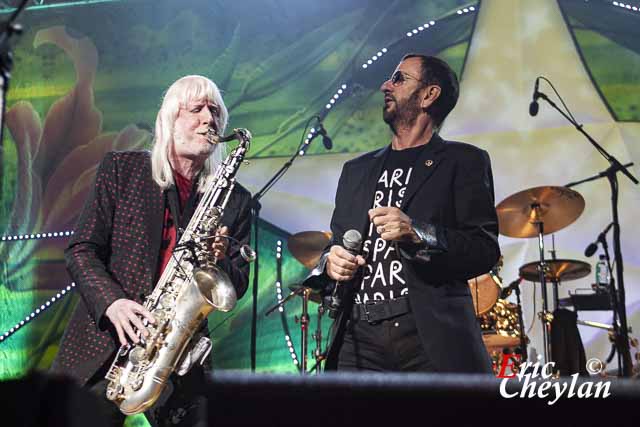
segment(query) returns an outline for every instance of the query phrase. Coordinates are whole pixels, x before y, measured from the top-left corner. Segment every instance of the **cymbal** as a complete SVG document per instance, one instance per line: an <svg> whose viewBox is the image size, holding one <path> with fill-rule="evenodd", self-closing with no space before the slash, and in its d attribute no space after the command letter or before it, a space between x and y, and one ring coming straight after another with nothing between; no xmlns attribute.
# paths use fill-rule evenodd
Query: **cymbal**
<svg viewBox="0 0 640 427"><path fill-rule="evenodd" d="M309 301L314 302L320 304L322 303L322 299L320 294L312 289L307 287L304 287L299 284L293 284L288 286L291 291L295 291L300 289L301 288L307 289L311 292L308 293L309 297Z"/></svg>
<svg viewBox="0 0 640 427"><path fill-rule="evenodd" d="M545 277L547 281L566 281L579 279L588 276L591 272L591 267L588 263L581 261L565 259L557 259L555 260L544 260L547 267ZM519 273L526 281L536 282L540 281L538 270L538 266L539 262L530 262L520 267Z"/></svg>
<svg viewBox="0 0 640 427"><path fill-rule="evenodd" d="M288 248L292 255L307 268L312 269L315 267L319 260L322 253L331 240L332 235L330 232L322 231L303 231L290 236L287 242Z"/></svg>
<svg viewBox="0 0 640 427"><path fill-rule="evenodd" d="M569 188L557 186L540 186L521 191L508 197L498 204L496 208L499 221L499 230L500 234L511 237L520 238L536 237L539 231L537 223L542 222L544 234L550 234L562 229L575 221L583 212L585 205L584 198L577 192Z"/></svg>

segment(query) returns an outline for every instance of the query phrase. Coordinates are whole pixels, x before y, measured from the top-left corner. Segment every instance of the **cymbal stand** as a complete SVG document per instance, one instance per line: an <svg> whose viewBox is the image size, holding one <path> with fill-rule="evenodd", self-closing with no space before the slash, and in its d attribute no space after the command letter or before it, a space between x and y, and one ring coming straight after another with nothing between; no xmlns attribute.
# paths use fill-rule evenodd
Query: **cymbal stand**
<svg viewBox="0 0 640 427"><path fill-rule="evenodd" d="M300 317L301 337L301 374L306 376L307 372L307 365L308 359L307 355L308 351L308 330L309 322L308 307L308 303L311 291L311 288L303 288L302 297L302 313Z"/></svg>
<svg viewBox="0 0 640 427"><path fill-rule="evenodd" d="M559 281L554 279L552 281L553 286L552 291L553 289L553 306L554 310L558 308L559 306ZM554 234L551 235L552 239L552 250L550 251L552 258L555 262L556 258L557 260L556 256L555 241Z"/></svg>
<svg viewBox="0 0 640 427"><path fill-rule="evenodd" d="M542 216L539 214L540 204L535 203L531 205L534 220L533 222L538 228L538 242L540 258L540 262L538 268L543 306L542 312L538 314L542 323L543 331L543 342L545 363L551 361L550 334L549 328L550 324L549 320L548 299L546 284L546 268L544 248L544 225L543 221L538 219Z"/></svg>
<svg viewBox="0 0 640 427"><path fill-rule="evenodd" d="M317 374L321 374L321 362L324 361L325 356L322 352L322 317L324 313L324 309L323 304L319 304L318 309L317 324L315 333L313 335L314 340L315 338L316 347L314 351L314 355L316 363L312 369Z"/></svg>
<svg viewBox="0 0 640 427"><path fill-rule="evenodd" d="M520 286L516 286L515 288L519 320L520 339L520 343L521 357L522 362L526 362L528 358L527 344L527 340L525 336L525 329L521 301Z"/></svg>

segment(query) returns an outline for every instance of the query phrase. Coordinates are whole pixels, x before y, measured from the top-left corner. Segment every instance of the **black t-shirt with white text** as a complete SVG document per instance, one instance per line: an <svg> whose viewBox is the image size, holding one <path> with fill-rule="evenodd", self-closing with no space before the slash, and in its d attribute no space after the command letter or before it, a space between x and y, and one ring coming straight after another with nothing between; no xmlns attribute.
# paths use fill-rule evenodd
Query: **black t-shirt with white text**
<svg viewBox="0 0 640 427"><path fill-rule="evenodd" d="M367 263L365 267L363 278L355 297L355 303L365 303L372 300L388 300L407 295L408 290L402 264L393 243L383 240L378 233L374 225L371 221L368 226L367 237L363 245L362 253ZM416 160L428 144L397 151L390 149L376 185L372 208L383 207L401 207L404 195L410 181L413 168Z"/></svg>

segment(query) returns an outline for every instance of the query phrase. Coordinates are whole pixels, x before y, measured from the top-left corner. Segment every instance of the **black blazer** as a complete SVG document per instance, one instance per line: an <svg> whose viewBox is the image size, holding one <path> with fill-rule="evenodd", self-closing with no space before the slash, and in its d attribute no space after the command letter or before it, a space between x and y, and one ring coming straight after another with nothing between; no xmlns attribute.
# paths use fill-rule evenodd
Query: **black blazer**
<svg viewBox="0 0 640 427"><path fill-rule="evenodd" d="M65 255L68 271L75 282L81 298L66 329L51 370L56 373L69 375L83 386L112 357L119 344L115 330L104 314L110 304L120 298L127 298L143 304L145 295L150 294L155 286L160 254L164 215L167 197L152 178L149 152L115 152L107 154L98 168L93 189L88 197ZM251 215L249 205L250 193L237 183L221 221L242 244L248 243L250 237ZM233 242L229 247L229 255L220 265L229 275L235 287L239 298L245 293L248 285L249 266L240 261L239 244Z"/></svg>
<svg viewBox="0 0 640 427"><path fill-rule="evenodd" d="M416 223L432 230L434 240L425 251L411 245L399 244L398 251L408 283L408 296L417 324L420 337L427 354L439 372L491 372L491 365L475 315L467 280L487 272L497 263L500 253L497 239L498 225L494 202L493 182L488 152L468 144L446 141L435 134L414 164L411 180L404 195L401 209ZM350 229L357 229L364 236L369 221L367 212L372 206L375 187L390 147L386 147L351 160L344 165L338 186L331 226L333 235L331 244L342 244L343 234ZM352 294L346 296L343 310L336 320L326 368L335 369L343 334L353 302ZM311 274L317 277L309 281L310 285L327 289L328 280L323 265Z"/></svg>

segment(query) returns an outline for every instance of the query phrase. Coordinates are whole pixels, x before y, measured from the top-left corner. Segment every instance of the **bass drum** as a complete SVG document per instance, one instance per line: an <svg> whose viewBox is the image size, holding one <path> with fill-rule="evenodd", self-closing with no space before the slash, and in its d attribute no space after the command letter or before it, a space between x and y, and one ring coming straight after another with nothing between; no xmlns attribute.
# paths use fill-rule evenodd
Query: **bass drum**
<svg viewBox="0 0 640 427"><path fill-rule="evenodd" d="M502 289L501 284L502 286L501 280L496 271L492 270L490 272L469 280L468 283L472 297L476 316L479 317L490 311L499 299Z"/></svg>
<svg viewBox="0 0 640 427"><path fill-rule="evenodd" d="M475 312L478 318L487 313L492 309L500 297L502 289L502 282L499 273L503 265L503 257L501 256L495 266L487 273L477 277L468 280L468 284L470 288L470 292L472 296Z"/></svg>

